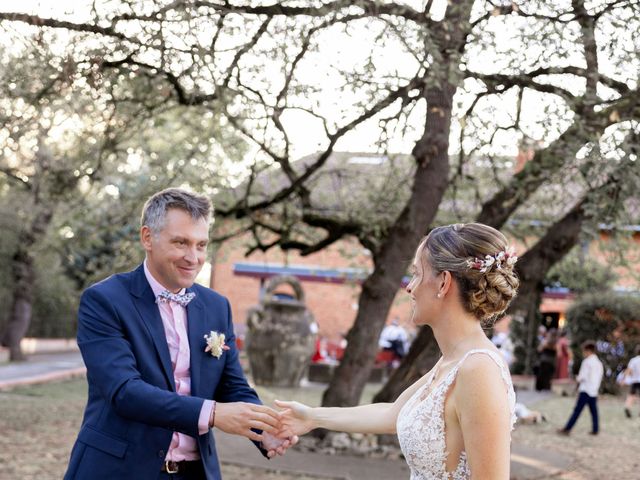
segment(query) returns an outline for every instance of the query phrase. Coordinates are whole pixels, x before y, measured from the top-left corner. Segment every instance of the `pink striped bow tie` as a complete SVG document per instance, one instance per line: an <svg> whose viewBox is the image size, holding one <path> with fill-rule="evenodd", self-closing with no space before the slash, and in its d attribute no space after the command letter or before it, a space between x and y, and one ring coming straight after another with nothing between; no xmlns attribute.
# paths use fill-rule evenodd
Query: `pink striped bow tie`
<svg viewBox="0 0 640 480"><path fill-rule="evenodd" d="M172 302L176 303L184 307L186 307L190 301L194 299L196 295L192 292L181 294L170 293L167 289L158 295L157 300L160 302L166 302L164 303Z"/></svg>

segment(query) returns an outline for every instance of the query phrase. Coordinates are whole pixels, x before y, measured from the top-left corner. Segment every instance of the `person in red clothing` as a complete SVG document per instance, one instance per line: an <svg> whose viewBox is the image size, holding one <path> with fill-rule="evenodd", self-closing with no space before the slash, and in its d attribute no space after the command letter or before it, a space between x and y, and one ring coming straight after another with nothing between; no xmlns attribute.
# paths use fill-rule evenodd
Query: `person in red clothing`
<svg viewBox="0 0 640 480"><path fill-rule="evenodd" d="M569 378L569 364L571 357L571 353L569 341L567 337L567 333L565 329L562 329L558 340L556 344L556 365L555 378L560 379Z"/></svg>
<svg viewBox="0 0 640 480"><path fill-rule="evenodd" d="M321 362L327 359L328 355L326 341L325 337L317 336L315 343L315 349L314 353L312 357L312 362L314 363Z"/></svg>

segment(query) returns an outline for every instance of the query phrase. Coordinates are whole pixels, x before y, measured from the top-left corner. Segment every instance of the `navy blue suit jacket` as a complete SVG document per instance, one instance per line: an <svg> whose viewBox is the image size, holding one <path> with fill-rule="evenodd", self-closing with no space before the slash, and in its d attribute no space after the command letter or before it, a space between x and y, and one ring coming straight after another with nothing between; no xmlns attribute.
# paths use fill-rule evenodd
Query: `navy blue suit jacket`
<svg viewBox="0 0 640 480"><path fill-rule="evenodd" d="M221 479L213 434L209 431L203 435L198 435L198 421L204 398L228 403L239 401L261 404L257 394L247 383L239 363L228 300L211 290L195 284L187 290L197 295L187 306L188 332L190 352L191 396L181 396L176 393L169 351L163 325L155 298L141 265L133 272L115 275L90 287L82 295L79 308L78 343L87 368L88 400L80 432L73 448L65 479L157 479L174 431L180 432L196 438L208 480ZM205 352L206 342L204 336L213 330L225 334L229 349L219 359Z"/></svg>

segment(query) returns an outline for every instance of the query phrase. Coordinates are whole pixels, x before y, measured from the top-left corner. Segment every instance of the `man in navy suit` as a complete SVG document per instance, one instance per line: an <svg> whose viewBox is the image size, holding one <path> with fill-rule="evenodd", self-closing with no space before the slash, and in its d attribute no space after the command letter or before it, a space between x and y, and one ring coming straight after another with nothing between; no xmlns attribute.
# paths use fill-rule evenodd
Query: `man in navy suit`
<svg viewBox="0 0 640 480"><path fill-rule="evenodd" d="M275 437L280 427L279 413L261 404L256 393L247 383L239 364L228 300L215 292L193 283L205 260L209 233L210 203L206 198L181 189L167 189L152 196L144 205L140 235L146 254L145 262L132 272L112 276L92 286L83 293L79 308L78 343L87 368L88 400L81 428L72 452L65 479L142 479L200 479L217 480L221 478L211 427L252 439L267 458L282 453L298 439L279 440Z"/></svg>

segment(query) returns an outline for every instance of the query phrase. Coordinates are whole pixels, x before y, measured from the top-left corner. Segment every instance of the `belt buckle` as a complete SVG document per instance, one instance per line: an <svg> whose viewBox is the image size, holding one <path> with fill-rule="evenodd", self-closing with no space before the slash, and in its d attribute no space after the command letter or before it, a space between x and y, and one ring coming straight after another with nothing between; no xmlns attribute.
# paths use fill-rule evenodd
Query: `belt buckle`
<svg viewBox="0 0 640 480"><path fill-rule="evenodd" d="M177 462L172 461L170 460L166 460L165 463L165 468L166 472L170 474L174 474L179 472L179 468ZM172 469L172 465L174 468L176 469Z"/></svg>

